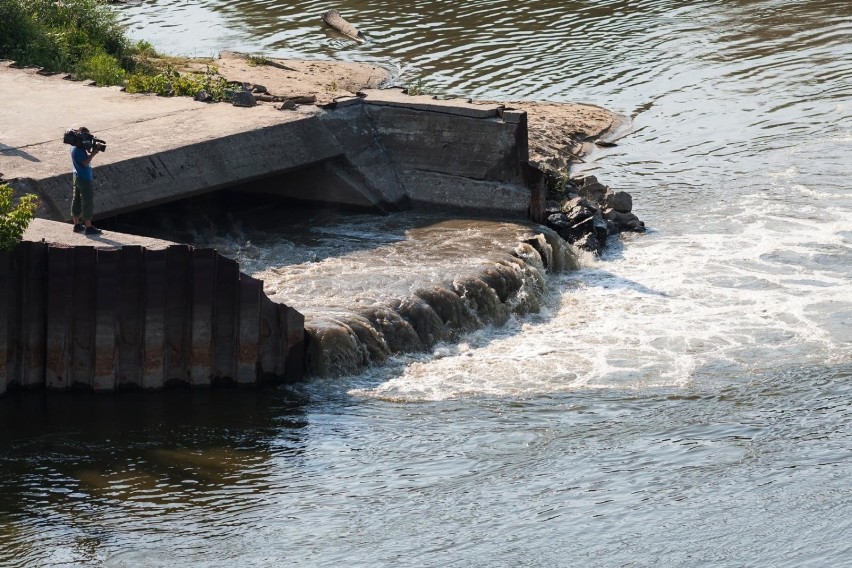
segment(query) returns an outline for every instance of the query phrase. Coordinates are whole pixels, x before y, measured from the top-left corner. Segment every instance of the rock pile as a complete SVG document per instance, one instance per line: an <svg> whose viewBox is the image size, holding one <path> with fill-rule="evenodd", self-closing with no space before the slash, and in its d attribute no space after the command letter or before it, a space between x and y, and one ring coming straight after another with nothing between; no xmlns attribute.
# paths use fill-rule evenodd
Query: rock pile
<svg viewBox="0 0 852 568"><path fill-rule="evenodd" d="M613 192L610 188L602 184L592 175L561 181L552 176L549 184L550 188L546 210L546 225L554 230L564 239L579 248L599 254L605 246L609 236L626 231L641 232L645 231L645 225L632 211L632 198L629 193L622 191Z"/></svg>

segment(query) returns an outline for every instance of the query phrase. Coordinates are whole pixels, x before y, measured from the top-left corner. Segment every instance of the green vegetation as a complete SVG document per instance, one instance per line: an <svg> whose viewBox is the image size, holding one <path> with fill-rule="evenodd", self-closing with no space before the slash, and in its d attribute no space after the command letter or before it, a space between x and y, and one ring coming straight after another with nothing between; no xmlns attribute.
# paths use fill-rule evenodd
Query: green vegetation
<svg viewBox="0 0 852 568"><path fill-rule="evenodd" d="M161 72L154 74L145 74L139 73L131 75L127 78L125 86L127 92L134 93L146 92L155 93L162 96L194 96L201 91L205 91L216 101L228 100L234 92L229 83L222 77L218 75L215 67L207 67L205 71L192 71L180 73L169 65Z"/></svg>
<svg viewBox="0 0 852 568"><path fill-rule="evenodd" d="M127 37L115 14L103 0L0 0L0 59L10 59L21 65L39 66L49 72L70 72L75 78L92 80L101 85L124 85L128 92L150 92L165 96L194 96L203 89L215 100L227 100L232 93L226 80L217 74L217 70L209 65L212 60L193 59L163 56L157 53L150 43L143 41L133 44ZM269 60L261 55L248 58L254 65L268 64ZM198 69L199 64L206 65L206 69Z"/></svg>
<svg viewBox="0 0 852 568"><path fill-rule="evenodd" d="M163 96L194 96L204 89L216 101L228 100L233 90L227 81L219 75L217 68L211 65L212 59L194 59L166 56L157 53L151 44L141 40L133 48L133 57L135 64L135 72L128 75L124 81L126 91L132 93L153 93ZM203 65L204 69L199 68Z"/></svg>
<svg viewBox="0 0 852 568"><path fill-rule="evenodd" d="M425 85L422 77L418 77L415 83L407 86L405 92L407 94L412 96L432 94L432 90Z"/></svg>
<svg viewBox="0 0 852 568"><path fill-rule="evenodd" d="M36 195L30 194L21 197L16 205L13 195L13 191L9 184L0 184L0 250L9 250L19 243L28 225L34 217L38 199Z"/></svg>
<svg viewBox="0 0 852 568"><path fill-rule="evenodd" d="M84 78L93 78L97 76L111 84L119 84L123 78L123 72L133 68L133 49L114 13L100 0L0 0L0 58L12 59L21 65L32 65L39 66L50 72L68 71Z"/></svg>
<svg viewBox="0 0 852 568"><path fill-rule="evenodd" d="M77 76L95 81L99 85L118 85L123 84L126 76L126 71L118 64L117 60L109 55L102 52L99 52L94 55L83 60L77 65L75 72Z"/></svg>
<svg viewBox="0 0 852 568"><path fill-rule="evenodd" d="M271 60L262 54L256 55L249 55L247 58L247 63L252 66L263 66L271 64Z"/></svg>
<svg viewBox="0 0 852 568"><path fill-rule="evenodd" d="M569 172L567 167L563 169L557 169L547 166L543 166L545 185L548 199L556 200L560 200L564 199L569 191L576 190L572 183Z"/></svg>

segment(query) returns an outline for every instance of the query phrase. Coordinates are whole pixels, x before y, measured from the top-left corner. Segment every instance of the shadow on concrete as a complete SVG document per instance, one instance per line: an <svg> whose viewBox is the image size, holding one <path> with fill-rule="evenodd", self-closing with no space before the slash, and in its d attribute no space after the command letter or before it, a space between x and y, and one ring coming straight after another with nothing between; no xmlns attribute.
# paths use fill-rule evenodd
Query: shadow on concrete
<svg viewBox="0 0 852 568"><path fill-rule="evenodd" d="M99 245L110 245L116 248L121 248L127 244L126 242L117 241L108 237L108 233L104 233L100 235L82 235L86 238L96 242Z"/></svg>
<svg viewBox="0 0 852 568"><path fill-rule="evenodd" d="M40 162L40 160L34 156L18 148L16 148L0 143L0 153L12 157L20 157L28 161L33 162Z"/></svg>
<svg viewBox="0 0 852 568"><path fill-rule="evenodd" d="M293 255L275 256L275 265L281 267L342 255L361 250L371 250L406 239L408 231L458 216L440 212L428 213L401 212L388 214L376 208L334 205L328 203L299 200L251 191L251 185L238 188L231 188L103 219L96 219L95 225L107 231L121 232L188 244L198 248L214 248L224 255L234 258L247 248L259 247L266 250L290 247L299 251ZM465 219L477 218L467 213Z"/></svg>
<svg viewBox="0 0 852 568"><path fill-rule="evenodd" d="M203 248L217 248L216 243L258 242L272 240L287 240L298 246L310 248L318 243L316 229L341 223L353 216L375 216L377 220L386 217L382 212L358 207L342 207L259 194L248 194L238 191L223 190L188 199L172 202L96 221L96 225L106 231L114 231L167 240ZM364 241L363 248L371 248L384 243ZM399 239L404 239L404 228L399 229ZM95 237L99 242L104 242L104 237Z"/></svg>

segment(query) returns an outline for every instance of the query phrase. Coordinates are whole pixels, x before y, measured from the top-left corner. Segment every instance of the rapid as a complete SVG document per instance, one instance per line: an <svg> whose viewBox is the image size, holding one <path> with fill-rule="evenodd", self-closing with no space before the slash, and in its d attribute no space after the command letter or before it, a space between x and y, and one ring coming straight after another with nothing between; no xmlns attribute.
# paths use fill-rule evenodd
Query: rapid
<svg viewBox="0 0 852 568"><path fill-rule="evenodd" d="M598 149L573 168L633 195L634 209L650 230L613 239L602 259L576 253L574 271L548 272L523 280L533 297L521 308L426 349L389 357L379 366L270 391L5 397L0 403L0 566L698 566L852 566L852 232L852 6L843 1L521 1L293 3L150 0L115 7L133 35L169 53L204 57L227 49L274 56L376 61L397 70L399 83L419 83L436 93L490 99L574 101L598 104L630 118L633 130L614 147ZM241 221L225 232L198 231L193 238L235 257L283 300L326 321L342 299L372 301L399 286L400 293L477 263L498 262L517 230L479 221L405 215L317 215L272 230ZM325 34L319 16L333 6L371 40L361 45Z"/></svg>

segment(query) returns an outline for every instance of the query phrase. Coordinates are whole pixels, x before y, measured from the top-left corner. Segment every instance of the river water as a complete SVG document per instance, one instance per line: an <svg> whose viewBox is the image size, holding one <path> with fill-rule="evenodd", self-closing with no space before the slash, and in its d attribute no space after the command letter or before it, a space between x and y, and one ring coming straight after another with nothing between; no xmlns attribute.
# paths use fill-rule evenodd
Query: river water
<svg viewBox="0 0 852 568"><path fill-rule="evenodd" d="M548 275L540 308L419 353L396 357L366 372L263 392L236 392L5 397L0 403L0 564L11 566L852 566L852 154L852 5L844 1L648 1L554 2L541 0L399 3L344 1L338 4L156 0L116 8L133 34L170 53L203 56L225 49L274 55L378 61L400 70L402 82L419 81L434 92L478 97L591 102L631 117L634 131L613 148L599 150L576 168L634 196L635 211L651 230L612 242L603 259L582 257L580 270ZM218 237L255 270L270 275L285 248L292 268L337 261L359 279L358 258L401 250L390 236L381 246L363 244L378 234L369 217L355 216L322 223L313 250L284 239ZM318 16L332 6L360 27L371 41L361 46L325 34ZM407 275L416 251L383 268ZM465 225L459 237L485 239L488 227Z"/></svg>

